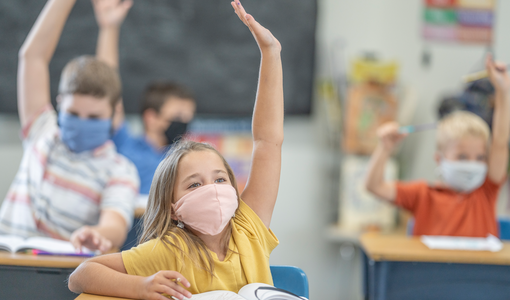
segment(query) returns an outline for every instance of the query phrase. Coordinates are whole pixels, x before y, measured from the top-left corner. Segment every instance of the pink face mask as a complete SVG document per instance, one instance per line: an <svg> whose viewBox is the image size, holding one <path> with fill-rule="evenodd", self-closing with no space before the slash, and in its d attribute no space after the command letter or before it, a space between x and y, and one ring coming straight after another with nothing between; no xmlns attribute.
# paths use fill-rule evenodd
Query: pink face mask
<svg viewBox="0 0 510 300"><path fill-rule="evenodd" d="M190 227L204 234L213 236L219 234L225 227L233 216L238 206L236 191L230 184L210 184L201 187L185 195L174 204L172 204L175 214L175 218Z"/></svg>

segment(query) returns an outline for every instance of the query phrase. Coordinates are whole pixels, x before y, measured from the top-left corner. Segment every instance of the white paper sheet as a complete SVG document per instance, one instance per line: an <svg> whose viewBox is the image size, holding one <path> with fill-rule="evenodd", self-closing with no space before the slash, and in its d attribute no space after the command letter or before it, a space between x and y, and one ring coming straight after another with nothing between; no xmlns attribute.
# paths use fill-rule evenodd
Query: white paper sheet
<svg viewBox="0 0 510 300"><path fill-rule="evenodd" d="M503 246L502 242L496 237L490 234L487 238L458 237L446 236L422 236L421 240L428 248L432 249L455 250L485 251L497 252L501 250Z"/></svg>

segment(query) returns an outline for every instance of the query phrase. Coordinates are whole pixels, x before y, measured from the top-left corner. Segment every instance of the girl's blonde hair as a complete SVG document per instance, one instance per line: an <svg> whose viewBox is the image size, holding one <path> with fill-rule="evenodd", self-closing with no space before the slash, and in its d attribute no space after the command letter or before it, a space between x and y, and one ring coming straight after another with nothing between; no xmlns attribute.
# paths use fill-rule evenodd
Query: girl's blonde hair
<svg viewBox="0 0 510 300"><path fill-rule="evenodd" d="M142 232L139 243L143 243L153 239L159 239L168 247L175 248L180 255L179 258L184 265L185 258L189 258L196 266L206 271L212 276L214 276L214 263L206 245L201 239L186 228L179 228L176 221L171 218L174 214L172 205L174 202L174 189L177 176L178 166L183 157L191 152L200 151L211 151L217 154L221 159L227 171L229 179L236 192L238 201L239 201L239 193L237 187L236 180L232 169L224 158L215 148L208 144L196 142L188 140L181 140L172 147L167 155L159 165L155 173L150 190L148 204L146 211L143 217L143 225ZM228 248L232 229L231 221L228 225L227 233L223 241L223 249L232 250ZM179 238L184 241L185 246L180 243Z"/></svg>
<svg viewBox="0 0 510 300"><path fill-rule="evenodd" d="M485 121L478 116L470 112L464 111L459 111L450 114L438 123L437 138L437 146L438 150L443 150L449 142L468 137L477 137L481 138L488 144L490 136L490 130Z"/></svg>

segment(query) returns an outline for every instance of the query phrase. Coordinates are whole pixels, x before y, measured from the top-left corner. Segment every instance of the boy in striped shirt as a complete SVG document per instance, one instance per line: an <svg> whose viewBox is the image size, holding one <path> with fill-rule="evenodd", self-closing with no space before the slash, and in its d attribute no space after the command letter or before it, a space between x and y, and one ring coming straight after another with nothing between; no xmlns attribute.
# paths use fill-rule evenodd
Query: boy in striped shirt
<svg viewBox="0 0 510 300"><path fill-rule="evenodd" d="M138 193L139 181L135 167L125 158L117 153L114 144L109 140L112 130L111 126L114 108L121 96L121 85L118 73L107 65L92 57L78 57L67 64L62 73L57 100L59 111L57 115L50 102L49 65L66 20L76 0L49 0L41 13L19 52L18 79L18 107L22 130L24 153L20 167L0 210L0 234L11 234L25 237L36 236L47 236L64 240L70 240L78 251L83 247L104 252L122 245L133 218L134 201ZM125 15L129 8L123 5L118 11Z"/></svg>

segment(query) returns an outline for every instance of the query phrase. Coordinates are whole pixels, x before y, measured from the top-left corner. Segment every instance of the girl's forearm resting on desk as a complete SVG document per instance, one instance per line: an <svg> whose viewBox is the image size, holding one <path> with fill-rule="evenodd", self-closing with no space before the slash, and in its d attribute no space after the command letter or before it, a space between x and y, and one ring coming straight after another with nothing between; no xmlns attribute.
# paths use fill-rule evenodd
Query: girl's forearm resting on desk
<svg viewBox="0 0 510 300"><path fill-rule="evenodd" d="M69 279L69 288L72 292L79 293L84 292L111 296L126 297L135 297L140 298L139 292L141 289L141 282L144 277L134 276L119 272L104 265L90 260L88 260L80 265L71 275Z"/></svg>
<svg viewBox="0 0 510 300"><path fill-rule="evenodd" d="M161 271L149 277L137 276L128 274L124 266L120 252L118 253L93 258L81 264L70 276L68 285L70 290L76 293L80 293L84 292L110 296L140 299L158 299L165 300L169 299L161 295L164 293L182 300L184 297L191 298L191 293L174 280L179 277L180 283L184 286L189 287L190 285L186 278L177 272L173 271Z"/></svg>

